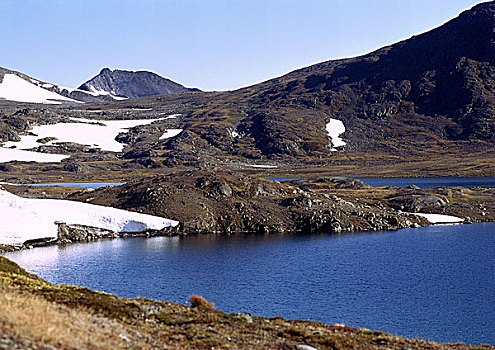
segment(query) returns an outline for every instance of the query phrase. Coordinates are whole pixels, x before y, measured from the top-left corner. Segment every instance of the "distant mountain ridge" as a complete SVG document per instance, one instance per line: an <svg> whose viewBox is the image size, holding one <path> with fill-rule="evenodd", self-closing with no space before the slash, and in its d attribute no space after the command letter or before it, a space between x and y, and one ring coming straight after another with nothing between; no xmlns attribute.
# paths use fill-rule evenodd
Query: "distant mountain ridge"
<svg viewBox="0 0 495 350"><path fill-rule="evenodd" d="M180 84L166 78L164 78L155 73L147 71L129 71L116 69L112 70L108 68L103 68L97 76L82 84L78 89L95 93L102 92L106 92L118 96L129 98L135 98L163 94L182 93L200 90L196 89L187 88Z"/></svg>

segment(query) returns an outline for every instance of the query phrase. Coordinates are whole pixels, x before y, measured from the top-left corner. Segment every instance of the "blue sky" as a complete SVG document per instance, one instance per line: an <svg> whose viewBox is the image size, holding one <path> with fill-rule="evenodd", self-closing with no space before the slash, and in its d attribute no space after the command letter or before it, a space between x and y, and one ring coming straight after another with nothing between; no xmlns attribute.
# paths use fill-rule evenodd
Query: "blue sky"
<svg viewBox="0 0 495 350"><path fill-rule="evenodd" d="M423 32L440 25L481 1L469 0L149 0L0 0L0 66L22 72L42 80L74 88L96 74L104 67L134 70L143 69L150 70L190 87L198 87L204 90L228 90L250 85L284 74L295 69L326 60L359 55Z"/></svg>

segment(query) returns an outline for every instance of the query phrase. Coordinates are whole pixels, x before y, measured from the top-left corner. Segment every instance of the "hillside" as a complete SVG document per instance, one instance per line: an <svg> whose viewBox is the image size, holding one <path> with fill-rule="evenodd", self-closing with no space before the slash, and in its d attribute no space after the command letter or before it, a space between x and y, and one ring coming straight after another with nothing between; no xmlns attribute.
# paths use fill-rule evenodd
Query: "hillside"
<svg viewBox="0 0 495 350"><path fill-rule="evenodd" d="M184 133L169 143L168 149L184 152L194 144L204 144L210 154L215 152L249 158L266 158L292 160L327 159L335 157L325 126L332 118L344 122L346 130L342 137L347 144L341 150L345 152L377 152L410 157L452 152L458 155L493 149L495 140L495 93L495 49L494 38L495 18L495 1L478 5L438 28L360 57L320 63L263 83L232 92L227 92L211 96L191 111L184 120ZM163 96L140 100L143 105L163 105L172 101Z"/></svg>
<svg viewBox="0 0 495 350"><path fill-rule="evenodd" d="M199 91L196 89L190 89L168 79L162 77L154 73L146 71L128 71L115 69L113 71L108 68L103 68L99 74L83 84L79 88L80 90L94 92L106 92L111 94L128 98L132 98L162 94L179 93L194 91Z"/></svg>

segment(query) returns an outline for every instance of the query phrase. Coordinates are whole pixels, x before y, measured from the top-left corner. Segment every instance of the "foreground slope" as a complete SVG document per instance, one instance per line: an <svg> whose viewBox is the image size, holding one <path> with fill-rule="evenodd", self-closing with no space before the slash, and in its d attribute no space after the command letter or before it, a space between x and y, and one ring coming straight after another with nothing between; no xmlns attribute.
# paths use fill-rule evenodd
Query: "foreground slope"
<svg viewBox="0 0 495 350"><path fill-rule="evenodd" d="M272 318L252 317L247 314L228 314L212 309L210 304L198 303L196 307L190 307L179 304L142 299L122 299L109 294L98 292L75 286L55 285L25 271L10 260L0 256L0 349L51 349L56 348L99 349L209 349L308 349L446 349L468 350L474 347L461 344L439 344L418 340L411 340L380 332L308 321L286 320L279 317ZM483 346L482 349L495 349L490 346Z"/></svg>

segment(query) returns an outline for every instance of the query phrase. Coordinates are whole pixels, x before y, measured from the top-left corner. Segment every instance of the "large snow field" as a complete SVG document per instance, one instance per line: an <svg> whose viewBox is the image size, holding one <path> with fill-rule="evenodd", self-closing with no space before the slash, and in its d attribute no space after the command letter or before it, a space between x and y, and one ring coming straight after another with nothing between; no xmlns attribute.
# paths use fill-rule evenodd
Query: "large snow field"
<svg viewBox="0 0 495 350"><path fill-rule="evenodd" d="M66 200L48 199L30 199L20 197L0 189L0 244L21 244L28 240L43 238L57 238L58 227L54 222L63 222L69 224L77 224L91 226L111 230L115 232L140 232L150 229L158 230L166 227L178 225L178 221L119 209Z"/></svg>
<svg viewBox="0 0 495 350"><path fill-rule="evenodd" d="M60 162L64 159L70 157L66 155L53 154L34 152L14 149L0 148L0 163L15 161L32 162L37 162L41 163L46 162Z"/></svg>
<svg viewBox="0 0 495 350"><path fill-rule="evenodd" d="M102 150L117 152L121 152L124 146L123 144L116 141L115 138L119 133L127 131L130 128L137 126L150 124L164 118L154 119L128 120L92 120L88 119L70 118L78 122L70 123L62 123L46 125L34 126L31 132L38 136L27 135L21 136L21 141L17 142L11 141L5 143L4 147L15 147L19 149L28 149L37 147L43 145L36 140L47 137L55 137L56 140L45 143L48 145L57 142L73 142L91 146L98 147Z"/></svg>
<svg viewBox="0 0 495 350"><path fill-rule="evenodd" d="M0 98L12 101L33 103L52 104L61 104L60 101L81 102L66 97L45 89L37 85L39 81L31 80L36 83L29 82L14 74L4 74L3 80L0 84Z"/></svg>
<svg viewBox="0 0 495 350"><path fill-rule="evenodd" d="M339 147L347 145L346 144L339 136L346 131L345 127L342 121L334 119L330 119L330 122L326 124L326 130L331 140L333 148L330 150L335 151L337 151L336 147Z"/></svg>

